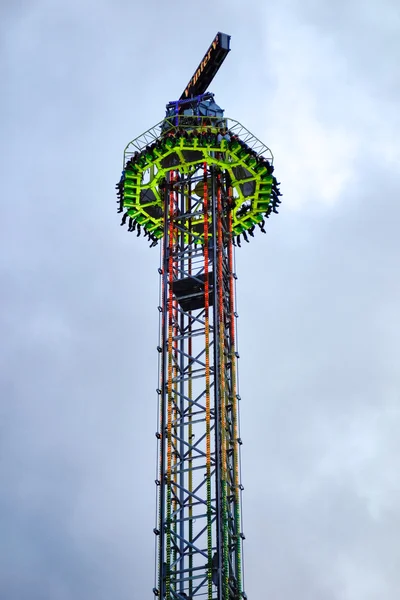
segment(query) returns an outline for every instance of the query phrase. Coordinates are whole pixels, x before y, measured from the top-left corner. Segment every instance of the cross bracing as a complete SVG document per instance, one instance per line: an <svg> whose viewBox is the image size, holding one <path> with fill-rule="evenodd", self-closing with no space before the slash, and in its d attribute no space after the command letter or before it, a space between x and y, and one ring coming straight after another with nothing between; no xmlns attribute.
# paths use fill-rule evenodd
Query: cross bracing
<svg viewBox="0 0 400 600"><path fill-rule="evenodd" d="M164 197L164 234L161 271L162 286L160 417L159 441L158 520L155 530L157 537L158 572L154 593L167 599L182 598L216 600L231 600L242 598L241 532L239 499L240 495L238 417L236 384L235 315L233 283L231 197L222 171L205 162L186 174L173 169L169 172ZM203 230L194 228L199 214L202 218ZM199 196L198 182L202 182L202 196ZM196 192L191 191L195 180ZM197 243L200 236L204 244Z"/></svg>

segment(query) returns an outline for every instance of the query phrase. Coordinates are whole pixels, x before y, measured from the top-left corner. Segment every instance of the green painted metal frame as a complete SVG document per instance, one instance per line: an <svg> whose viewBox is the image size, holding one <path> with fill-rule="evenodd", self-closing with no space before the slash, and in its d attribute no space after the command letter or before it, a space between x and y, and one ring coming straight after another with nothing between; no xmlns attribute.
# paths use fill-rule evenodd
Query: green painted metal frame
<svg viewBox="0 0 400 600"><path fill-rule="evenodd" d="M133 219L159 240L164 235L163 196L160 186L167 176L171 167L164 167L162 163L174 153L179 159L179 164L174 164L174 168L185 174L194 170L205 161L209 164L229 173L235 205L232 211L232 233L238 235L263 221L263 216L270 205L273 178L265 165L260 165L254 155L261 145L265 152L267 160L272 164L273 158L271 151L238 123L224 118L223 124L235 138L242 134L244 138L228 140L224 139L219 143L209 139L217 136L219 128L212 118L207 118L207 126L202 123L187 125L187 116L178 126L172 125L171 120L166 119L154 128L128 144L124 153L124 162L123 207ZM140 192L151 190L154 195L154 200L150 202L143 202ZM254 183L254 194L246 196L242 190L242 185ZM184 151L196 151L201 154L193 161L187 160ZM244 177L236 177L234 171L238 166L245 170ZM149 150L149 146L155 142L161 142L161 147ZM204 220L200 214L196 225L201 226ZM204 243L204 236L199 236L199 243ZM192 138L185 137L185 133L192 134ZM156 211L161 216L154 216ZM221 126L221 118L217 122Z"/></svg>

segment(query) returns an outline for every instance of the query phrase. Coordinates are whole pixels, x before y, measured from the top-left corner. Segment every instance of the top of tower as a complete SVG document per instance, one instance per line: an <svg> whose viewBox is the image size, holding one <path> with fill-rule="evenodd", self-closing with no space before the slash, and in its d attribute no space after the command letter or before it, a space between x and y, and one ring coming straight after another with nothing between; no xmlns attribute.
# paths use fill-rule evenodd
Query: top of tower
<svg viewBox="0 0 400 600"><path fill-rule="evenodd" d="M191 98L205 93L227 55L230 50L230 42L231 36L218 32L182 94L180 100Z"/></svg>
<svg viewBox="0 0 400 600"><path fill-rule="evenodd" d="M207 167L210 173L218 173L220 177L219 185L228 204L231 221L231 235L235 237L240 247L240 236L248 242L247 233L252 237L257 224L265 234L264 224L272 212L277 214L280 201L279 184L273 174L273 156L269 149L238 122L224 116L224 110L215 103L214 95L206 90L218 71L230 49L230 35L218 32L180 98L167 104L165 119L128 144L125 149L122 175L116 186L118 198L119 212L124 212L121 225L128 223L128 231L144 232L154 246L166 233L166 200L179 192L189 203L189 207L200 205L205 194L214 193L203 180L202 170ZM196 208L191 218L191 227L188 239L194 244L203 245L207 237L204 226L204 216Z"/></svg>

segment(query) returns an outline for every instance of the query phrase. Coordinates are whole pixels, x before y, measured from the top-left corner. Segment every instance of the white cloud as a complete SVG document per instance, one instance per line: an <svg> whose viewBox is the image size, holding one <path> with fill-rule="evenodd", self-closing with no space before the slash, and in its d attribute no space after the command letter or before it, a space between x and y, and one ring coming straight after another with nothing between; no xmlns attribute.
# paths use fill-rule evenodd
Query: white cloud
<svg viewBox="0 0 400 600"><path fill-rule="evenodd" d="M299 208L310 202L331 205L339 201L344 190L354 174L354 162L360 142L358 135L348 127L347 123L340 122L337 114L335 119L328 121L323 118L326 110L331 110L337 96L339 102L337 77L342 73L343 63L334 55L331 42L313 35L309 28L298 22L285 12L277 10L267 21L264 57L273 73L268 112L264 117L266 139L271 140L279 171L279 178L284 180L285 204L290 207Z"/></svg>

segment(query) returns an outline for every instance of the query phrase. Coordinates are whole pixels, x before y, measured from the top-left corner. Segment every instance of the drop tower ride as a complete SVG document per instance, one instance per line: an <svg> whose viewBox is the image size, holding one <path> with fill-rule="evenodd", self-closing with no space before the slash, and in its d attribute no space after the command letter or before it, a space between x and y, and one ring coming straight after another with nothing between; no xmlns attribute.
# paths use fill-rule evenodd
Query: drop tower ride
<svg viewBox="0 0 400 600"><path fill-rule="evenodd" d="M160 377L158 396L159 426L156 435L158 447L157 504L158 516L154 531L156 539L156 576L153 595L168 600L246 600L243 582L241 503L239 404L240 398L237 387L237 367L235 289L236 280L234 250L243 240L248 242L258 229L265 233L265 221L280 203L279 185L273 174L273 156L269 149L237 121L227 118L207 89L230 50L230 36L218 32L179 100L167 103L165 119L128 144L124 151L123 172L117 187L119 210L123 215L121 225L127 225L129 231L144 235L154 247L160 242L161 252L159 275L161 280L159 357Z"/></svg>

